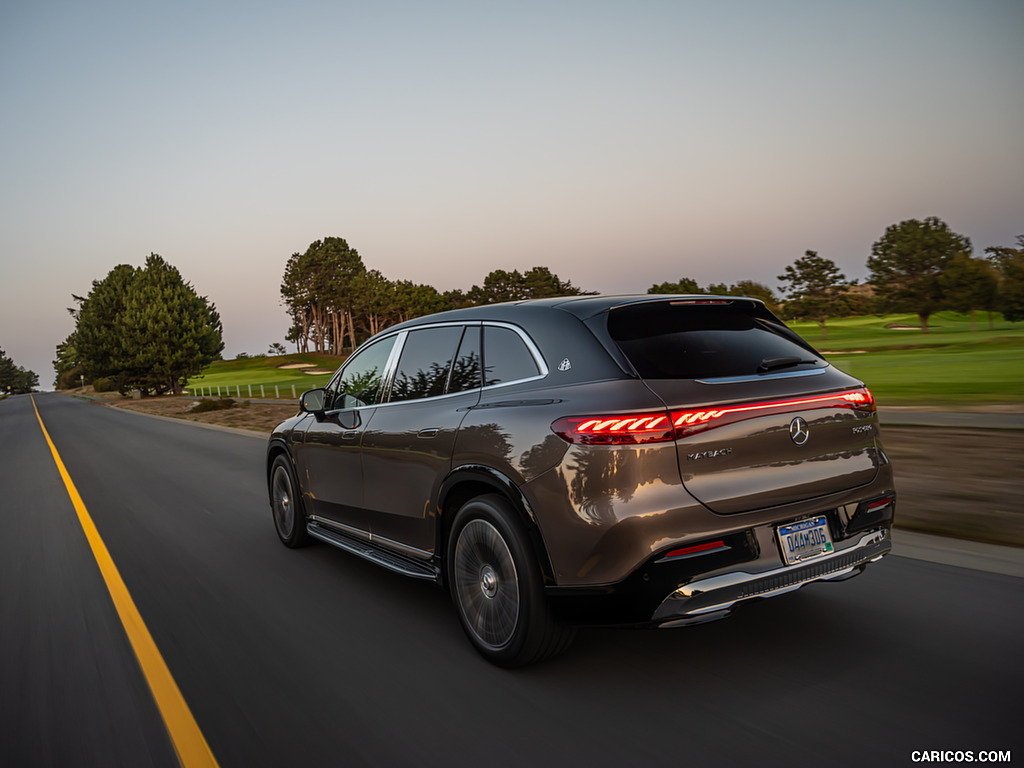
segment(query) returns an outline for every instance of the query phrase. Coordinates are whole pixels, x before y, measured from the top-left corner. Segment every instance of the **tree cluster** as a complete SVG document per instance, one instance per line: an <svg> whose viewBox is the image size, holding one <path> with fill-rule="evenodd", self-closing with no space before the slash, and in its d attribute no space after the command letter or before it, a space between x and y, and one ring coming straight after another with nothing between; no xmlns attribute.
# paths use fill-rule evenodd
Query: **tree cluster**
<svg viewBox="0 0 1024 768"><path fill-rule="evenodd" d="M770 288L759 282L748 280L743 280L730 285L723 283L711 283L705 288L701 288L697 282L691 278L685 277L676 282L665 282L653 285L648 289L647 294L681 294L746 296L759 299L773 312L778 306L779 300Z"/></svg>
<svg viewBox="0 0 1024 768"><path fill-rule="evenodd" d="M808 319L819 323L823 339L827 338L827 318L869 313L912 312L918 315L923 333L928 331L928 319L934 312L944 309L971 314L973 328L975 309L991 312L1000 312L1011 322L1024 319L1024 235L1018 237L1018 248L998 247L986 249L988 260L973 257L970 239L951 231L943 221L931 216L923 221L911 219L888 227L882 237L872 245L872 256L866 261L871 277L862 289L846 278L833 261L808 250L779 276L785 300L777 305L769 288L748 280L729 286L714 283L703 289L691 278L652 286L647 293L720 294L743 295L761 299L787 319Z"/></svg>
<svg viewBox="0 0 1024 768"><path fill-rule="evenodd" d="M12 359L7 356L3 349L0 349L0 395L7 394L25 394L34 391L38 384L38 377L36 373L16 365Z"/></svg>
<svg viewBox="0 0 1024 768"><path fill-rule="evenodd" d="M922 221L912 219L888 227L884 235L872 246L872 254L867 263L871 273L870 281L875 291L874 311L881 313L899 311L919 314L922 332L927 332L929 316L940 309L971 313L973 327L974 311L980 309L990 313L1001 312L1011 323L1024 318L1024 236L1017 236L1018 248L1000 247L986 248L987 259L973 257L971 240L954 232L938 218L930 217Z"/></svg>
<svg viewBox="0 0 1024 768"><path fill-rule="evenodd" d="M1017 240L1017 248L1003 247L986 247L989 262L993 265L997 277L993 304L997 311L1001 312L1006 320L1013 322L1024 320L1024 235L1018 235ZM986 308L983 304L980 308Z"/></svg>
<svg viewBox="0 0 1024 768"><path fill-rule="evenodd" d="M851 306L850 295L845 288L853 283L848 281L832 260L819 256L817 252L809 250L786 269L777 279L784 285L783 292L789 294L782 315L788 319L806 317L819 323L823 339L827 338L826 320L830 317L836 317L848 313Z"/></svg>
<svg viewBox="0 0 1024 768"><path fill-rule="evenodd" d="M329 237L313 242L304 253L294 253L287 262L280 288L283 303L293 321L287 337L302 352L316 351L340 355L345 348L354 349L364 340L390 325L423 315L466 306L541 297L580 294L580 290L567 281L563 282L546 267L536 267L526 272L496 270L487 275L482 286L474 286L467 292L458 290L441 293L433 287L406 280L390 281L378 271L367 269L357 251L342 238Z"/></svg>
<svg viewBox="0 0 1024 768"><path fill-rule="evenodd" d="M923 221L910 219L888 227L882 237L873 244L867 263L870 274L865 293L856 292L831 260L821 258L812 250L788 268L778 279L788 284L789 297L782 309L783 317L813 319L821 324L822 338L826 338L826 319L847 314L912 312L918 315L922 331L928 333L928 317L940 310L946 309L971 314L972 328L976 328L974 313L976 309L988 310L991 325L993 312L1001 311L1010 322L1024 318L1024 236L1018 238L1019 248L987 248L988 260L973 257L970 239L954 232L941 219L930 217Z"/></svg>
<svg viewBox="0 0 1024 768"><path fill-rule="evenodd" d="M73 296L79 307L70 311L76 320L75 331L57 347L57 388L75 386L80 375L99 389L119 390L123 395L136 388L144 394L179 393L189 377L197 374L219 356L223 348L222 324L214 306L183 280L178 270L155 254L151 254L142 269L122 264L113 268L103 280L95 281L87 297Z"/></svg>

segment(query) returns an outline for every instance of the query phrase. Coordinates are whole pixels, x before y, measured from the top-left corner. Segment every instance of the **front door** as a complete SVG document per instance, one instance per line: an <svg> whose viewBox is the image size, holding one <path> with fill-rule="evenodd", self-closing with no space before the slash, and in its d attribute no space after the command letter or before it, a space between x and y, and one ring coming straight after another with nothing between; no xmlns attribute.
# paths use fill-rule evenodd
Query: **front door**
<svg viewBox="0 0 1024 768"><path fill-rule="evenodd" d="M319 519L368 532L371 526L363 504L363 476L360 445L364 432L380 403L387 364L398 336L391 336L362 349L352 356L328 387L327 408L322 417L310 420L301 448L296 451L297 465L306 475L302 482L307 490L307 508Z"/></svg>

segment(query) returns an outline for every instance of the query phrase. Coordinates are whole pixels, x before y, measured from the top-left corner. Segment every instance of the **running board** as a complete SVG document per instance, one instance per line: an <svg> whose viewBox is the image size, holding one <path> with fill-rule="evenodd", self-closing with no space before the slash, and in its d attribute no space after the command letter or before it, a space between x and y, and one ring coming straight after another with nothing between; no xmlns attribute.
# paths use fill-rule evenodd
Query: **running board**
<svg viewBox="0 0 1024 768"><path fill-rule="evenodd" d="M357 539L311 521L307 526L308 533L318 539L390 570L409 577L437 582L441 579L439 569L433 565L378 546L369 541Z"/></svg>

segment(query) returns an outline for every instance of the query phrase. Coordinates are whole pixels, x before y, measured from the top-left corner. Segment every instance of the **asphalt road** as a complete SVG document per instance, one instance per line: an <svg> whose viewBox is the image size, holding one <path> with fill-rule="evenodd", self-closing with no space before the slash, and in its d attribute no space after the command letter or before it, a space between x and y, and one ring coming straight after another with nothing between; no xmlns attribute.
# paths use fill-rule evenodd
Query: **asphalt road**
<svg viewBox="0 0 1024 768"><path fill-rule="evenodd" d="M386 572L324 545L291 552L278 543L265 499L262 439L158 420L53 394L35 395L40 414L131 595L220 766L490 766L759 765L818 766L910 765L913 750L1010 750L1018 763L1024 759L1020 706L1024 685L1024 579L890 555L852 582L822 585L748 606L726 621L674 631L586 630L566 655L523 671L505 672L483 662L465 641L446 595L435 587ZM175 766L175 753L43 436L28 396L0 401L0 766Z"/></svg>

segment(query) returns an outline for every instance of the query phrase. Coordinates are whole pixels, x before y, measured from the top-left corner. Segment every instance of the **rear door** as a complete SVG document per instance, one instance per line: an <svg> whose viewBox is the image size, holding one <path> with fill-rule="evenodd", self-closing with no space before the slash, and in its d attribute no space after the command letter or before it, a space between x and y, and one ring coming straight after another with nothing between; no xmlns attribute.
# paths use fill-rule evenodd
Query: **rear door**
<svg viewBox="0 0 1024 768"><path fill-rule="evenodd" d="M479 325L448 325L410 330L406 336L386 402L376 409L362 435L363 501L373 538L381 537L423 553L434 551L436 511L433 505L441 482L448 473L457 431L468 410L479 401L482 375Z"/></svg>
<svg viewBox="0 0 1024 768"><path fill-rule="evenodd" d="M869 394L859 382L833 368L760 305L745 299L665 301L625 307L610 312L607 330L651 390L665 402L678 429L677 451L681 477L688 490L714 512L728 514L758 509L843 491L872 481L883 458L875 445L876 420Z"/></svg>

